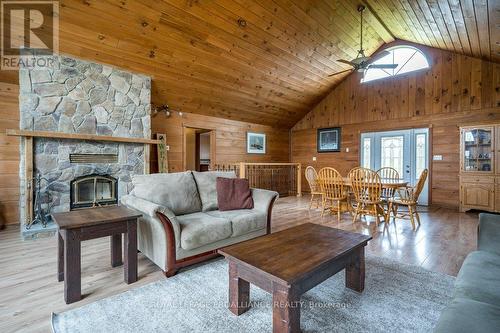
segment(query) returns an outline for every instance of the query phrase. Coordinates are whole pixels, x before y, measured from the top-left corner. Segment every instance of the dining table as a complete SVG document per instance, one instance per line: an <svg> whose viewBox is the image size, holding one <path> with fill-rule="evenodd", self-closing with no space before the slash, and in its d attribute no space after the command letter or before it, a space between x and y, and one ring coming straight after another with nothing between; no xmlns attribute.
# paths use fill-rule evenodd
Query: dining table
<svg viewBox="0 0 500 333"><path fill-rule="evenodd" d="M386 189L390 189L397 190L397 189L407 187L409 182L403 179L385 178L381 178L381 182L382 188ZM349 177L343 177L344 185L350 187L352 186L351 181Z"/></svg>
<svg viewBox="0 0 500 333"><path fill-rule="evenodd" d="M408 187L409 182L403 179L385 178L381 178L382 189L389 190L395 194L398 189ZM353 203L348 195L347 205L349 211L352 215L353 209ZM349 177L343 177L344 186L348 187L352 187L351 181ZM377 206L377 210L381 209L380 213L388 219L389 212L385 213L381 207Z"/></svg>

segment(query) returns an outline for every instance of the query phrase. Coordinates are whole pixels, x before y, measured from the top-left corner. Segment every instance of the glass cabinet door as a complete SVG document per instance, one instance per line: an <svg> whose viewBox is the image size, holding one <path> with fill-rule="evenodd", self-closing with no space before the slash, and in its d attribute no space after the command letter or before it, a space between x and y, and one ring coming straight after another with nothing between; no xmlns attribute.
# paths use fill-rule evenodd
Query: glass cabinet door
<svg viewBox="0 0 500 333"><path fill-rule="evenodd" d="M463 129L462 135L463 157L463 172L493 172L493 145L492 147L493 132L492 128L484 128L473 128Z"/></svg>

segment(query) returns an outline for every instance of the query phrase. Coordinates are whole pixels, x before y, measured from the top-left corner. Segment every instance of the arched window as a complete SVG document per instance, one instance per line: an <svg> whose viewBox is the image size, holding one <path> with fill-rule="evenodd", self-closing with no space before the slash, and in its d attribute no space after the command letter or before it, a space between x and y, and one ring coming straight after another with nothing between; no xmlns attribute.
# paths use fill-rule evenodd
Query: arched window
<svg viewBox="0 0 500 333"><path fill-rule="evenodd" d="M429 64L427 59L423 52L414 47L405 45L406 46L399 46L387 49L385 50L390 53L372 63L373 64L398 64L397 68L391 69L368 68L365 72L364 76L361 80L361 82L367 82L383 78L400 75L406 73L422 69L429 68Z"/></svg>

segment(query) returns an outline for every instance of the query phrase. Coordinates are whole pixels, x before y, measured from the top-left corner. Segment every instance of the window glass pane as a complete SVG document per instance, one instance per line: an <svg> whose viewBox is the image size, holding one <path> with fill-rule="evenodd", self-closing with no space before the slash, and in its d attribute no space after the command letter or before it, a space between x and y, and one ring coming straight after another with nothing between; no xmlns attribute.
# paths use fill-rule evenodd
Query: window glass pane
<svg viewBox="0 0 500 333"><path fill-rule="evenodd" d="M381 69L373 68L375 69L372 69L365 71L364 77L362 80L362 82L366 82L383 78L389 76L387 72L386 72Z"/></svg>
<svg viewBox="0 0 500 333"><path fill-rule="evenodd" d="M397 74L401 74L421 69L426 68L428 67L428 63L426 58L425 57L422 53L416 52L409 62L407 62L401 69Z"/></svg>
<svg viewBox="0 0 500 333"><path fill-rule="evenodd" d="M371 138L364 138L363 143L363 165L361 165L365 168L371 168Z"/></svg>
<svg viewBox="0 0 500 333"><path fill-rule="evenodd" d="M397 48L392 51L392 52L394 56L394 63L399 65L398 66L394 71L393 74L400 72L402 68L406 67L408 62L410 61L416 52L416 50L411 48Z"/></svg>
<svg viewBox="0 0 500 333"><path fill-rule="evenodd" d="M391 167L397 170L400 175L404 174L403 173L403 160L404 140L404 136L396 136L392 137L385 137L381 138L381 167Z"/></svg>
<svg viewBox="0 0 500 333"><path fill-rule="evenodd" d="M365 82L402 74L429 67L429 64L424 54L417 48L409 46L401 46L386 50L389 54L373 62L373 64L397 64L398 66L394 69L389 69L369 68L365 71L364 76L361 80L361 82Z"/></svg>
<svg viewBox="0 0 500 333"><path fill-rule="evenodd" d="M415 142L416 148L416 161L415 176L417 181L426 166L426 134L418 134L417 133Z"/></svg>

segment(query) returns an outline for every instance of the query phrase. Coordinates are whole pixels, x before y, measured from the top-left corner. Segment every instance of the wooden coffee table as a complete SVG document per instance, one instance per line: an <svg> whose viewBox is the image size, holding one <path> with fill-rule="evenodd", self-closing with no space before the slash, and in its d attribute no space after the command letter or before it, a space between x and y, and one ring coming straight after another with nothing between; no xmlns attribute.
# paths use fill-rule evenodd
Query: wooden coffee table
<svg viewBox="0 0 500 333"><path fill-rule="evenodd" d="M249 284L251 283L272 294L273 298L273 332L300 332L300 299L302 294L314 287L345 268L346 287L361 293L364 289L365 269L364 248L372 237L365 235L341 230L315 224L307 223L279 232L257 238L227 247L219 250L219 253L225 256L229 263L229 310L237 316L249 310Z"/></svg>
<svg viewBox="0 0 500 333"><path fill-rule="evenodd" d="M55 222L59 227L58 238L58 281L64 281L64 299L67 304L75 302L81 299L81 241L108 236L111 236L111 267L122 266L122 233L125 234L124 269L124 279L127 284L137 281L137 237L136 226L137 220L142 214L122 206L105 207L84 209L61 213L51 214Z"/></svg>

